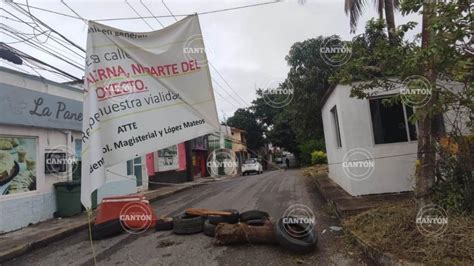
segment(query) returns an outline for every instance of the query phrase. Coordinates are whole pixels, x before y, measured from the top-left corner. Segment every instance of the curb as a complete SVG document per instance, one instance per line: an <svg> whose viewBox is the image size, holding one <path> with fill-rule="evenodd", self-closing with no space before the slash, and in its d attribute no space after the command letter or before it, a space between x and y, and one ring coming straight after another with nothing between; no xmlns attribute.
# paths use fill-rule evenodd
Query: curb
<svg viewBox="0 0 474 266"><path fill-rule="evenodd" d="M383 265L423 265L421 264L407 261L399 258L392 254L383 252L370 245L364 241L348 228L343 226L342 221L343 217L338 208L334 208L336 209L336 215L340 223L343 227L345 232L347 233L356 240L357 244L364 252L368 257L378 264ZM316 182L315 186L320 194L328 204L335 205L334 201L328 200L327 195L323 192L321 187L320 187L318 182Z"/></svg>
<svg viewBox="0 0 474 266"><path fill-rule="evenodd" d="M23 255L28 252L32 251L38 248L72 235L89 227L89 222L84 222L73 227L65 229L37 240L33 242L30 242L16 246L0 254L0 264L7 261ZM198 183L185 186L175 190L154 196L150 195L149 196L145 195L146 198L151 202L159 200L180 192L188 190L214 181L210 180ZM93 219L91 219L91 224L93 224Z"/></svg>
<svg viewBox="0 0 474 266"><path fill-rule="evenodd" d="M0 254L0 264L6 261L11 260L37 248L45 246L50 243L57 241L65 237L67 237L75 233L84 230L89 226L87 222L64 230L49 236L43 238L33 242L17 246L7 251Z"/></svg>

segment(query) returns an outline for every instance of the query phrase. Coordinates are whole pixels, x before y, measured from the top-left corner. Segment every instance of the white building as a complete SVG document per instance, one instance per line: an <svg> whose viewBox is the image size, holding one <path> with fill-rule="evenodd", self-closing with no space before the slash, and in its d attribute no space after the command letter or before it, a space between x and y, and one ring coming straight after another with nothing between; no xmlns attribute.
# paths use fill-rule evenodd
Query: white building
<svg viewBox="0 0 474 266"><path fill-rule="evenodd" d="M410 191L414 189L414 177L417 148L417 127L409 122L407 118L411 116L413 109L405 104L397 104L390 107L384 106L381 101L390 94L398 93L398 91L380 93L378 96L367 99L350 98L351 85L338 85L329 90L323 99L322 115L330 178L350 194L354 196L370 194L391 193ZM449 114L445 118L445 125L449 118Z"/></svg>
<svg viewBox="0 0 474 266"><path fill-rule="evenodd" d="M0 67L0 166L11 169L10 160L14 160L14 170L11 175L1 174L4 169L0 169L0 233L8 232L42 221L52 218L56 208L56 204L53 184L62 181L71 180L74 171L81 168L72 165L73 160L80 161L82 117L82 89L29 75L6 68ZM146 190L148 186L145 156L109 168L107 174L108 183L99 189L97 194L98 200L107 195L116 195L134 193L140 190ZM56 165L51 169L51 155L60 153L70 156L64 166Z"/></svg>

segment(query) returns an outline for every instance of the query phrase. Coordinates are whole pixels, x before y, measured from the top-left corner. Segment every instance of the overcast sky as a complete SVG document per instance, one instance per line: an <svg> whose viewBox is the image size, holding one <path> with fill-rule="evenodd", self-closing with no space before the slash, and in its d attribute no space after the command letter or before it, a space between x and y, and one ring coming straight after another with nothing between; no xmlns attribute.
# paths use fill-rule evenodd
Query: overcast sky
<svg viewBox="0 0 474 266"><path fill-rule="evenodd" d="M348 40L355 36L349 32L349 18L344 14L344 0L307 0L303 6L294 0L279 3L199 16L209 60L224 77L230 86L249 104L255 97L255 88L284 81L289 68L284 59L293 43L322 35L339 35L343 40ZM83 1L79 0L64 1L85 19L96 19L126 17L137 17L132 9L122 0ZM32 9L32 13L53 28L81 46L85 48L87 28L83 21ZM166 4L174 14L188 14L264 2L264 1L216 0L209 1L167 0ZM225 87L228 93L233 94L235 99L231 98L222 88L215 84L213 88L226 97L227 101L216 95L218 112L222 119L223 112L227 118L239 107L246 107L225 84L225 82L211 69L211 75L221 86ZM11 45L40 59L71 73L78 77L83 77L83 72L22 43L16 43ZM108 25L130 31L149 31L150 27L140 20L100 22ZM29 0L30 5L73 15L60 1L47 1ZM1 22L10 26L21 32L32 33L32 28L2 17L13 17L1 10ZM156 16L169 14L161 1L142 0ZM360 20L357 34L362 32L366 21L373 17L377 17L372 2L368 1L365 14ZM130 4L143 16L151 16L139 0L129 0ZM403 17L397 13L396 18L397 25L410 21L420 22L421 18L417 16ZM28 18L1 1L0 6L29 22ZM160 22L166 26L174 23L174 18L159 18ZM147 19L148 23L155 29L161 29L160 24L154 19ZM8 43L16 41L2 33L0 41ZM419 25L408 37L411 38L420 31ZM44 76L59 81L57 77L45 74ZM38 36L39 40L46 41L45 36ZM48 44L58 48L49 39ZM26 3L22 0L15 0L17 2ZM82 63L80 58L72 56ZM2 62L2 66L11 67Z"/></svg>

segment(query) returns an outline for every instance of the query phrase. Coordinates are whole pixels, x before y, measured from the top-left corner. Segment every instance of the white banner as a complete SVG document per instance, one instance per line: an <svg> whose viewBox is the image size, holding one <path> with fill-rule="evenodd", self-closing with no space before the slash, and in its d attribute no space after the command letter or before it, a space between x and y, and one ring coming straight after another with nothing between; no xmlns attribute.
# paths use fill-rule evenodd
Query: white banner
<svg viewBox="0 0 474 266"><path fill-rule="evenodd" d="M91 193L106 182L105 168L170 146L218 130L219 124L203 40L197 15L192 15L164 29L152 32L128 32L89 21L88 33L83 116L81 200L85 207L91 207Z"/></svg>

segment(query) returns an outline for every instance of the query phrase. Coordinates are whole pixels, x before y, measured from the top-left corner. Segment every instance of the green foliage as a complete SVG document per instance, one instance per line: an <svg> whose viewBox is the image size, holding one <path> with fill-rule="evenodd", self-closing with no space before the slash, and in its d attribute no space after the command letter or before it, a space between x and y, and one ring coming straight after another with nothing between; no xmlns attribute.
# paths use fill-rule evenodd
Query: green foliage
<svg viewBox="0 0 474 266"><path fill-rule="evenodd" d="M313 151L311 154L311 164L315 165L316 164L322 164L327 163L327 156L325 152L323 151Z"/></svg>
<svg viewBox="0 0 474 266"><path fill-rule="evenodd" d="M302 164L304 165L308 165L312 163L312 152L316 150L325 151L325 146L324 139L311 139L313 140L308 140L298 145L299 154L299 158Z"/></svg>
<svg viewBox="0 0 474 266"><path fill-rule="evenodd" d="M235 127L247 131L247 147L254 151L258 151L258 149L264 146L264 140L263 136L264 130L262 126L257 121L256 114L248 109L244 109L240 108L240 109L236 110L232 117L228 118L227 123L228 126Z"/></svg>

